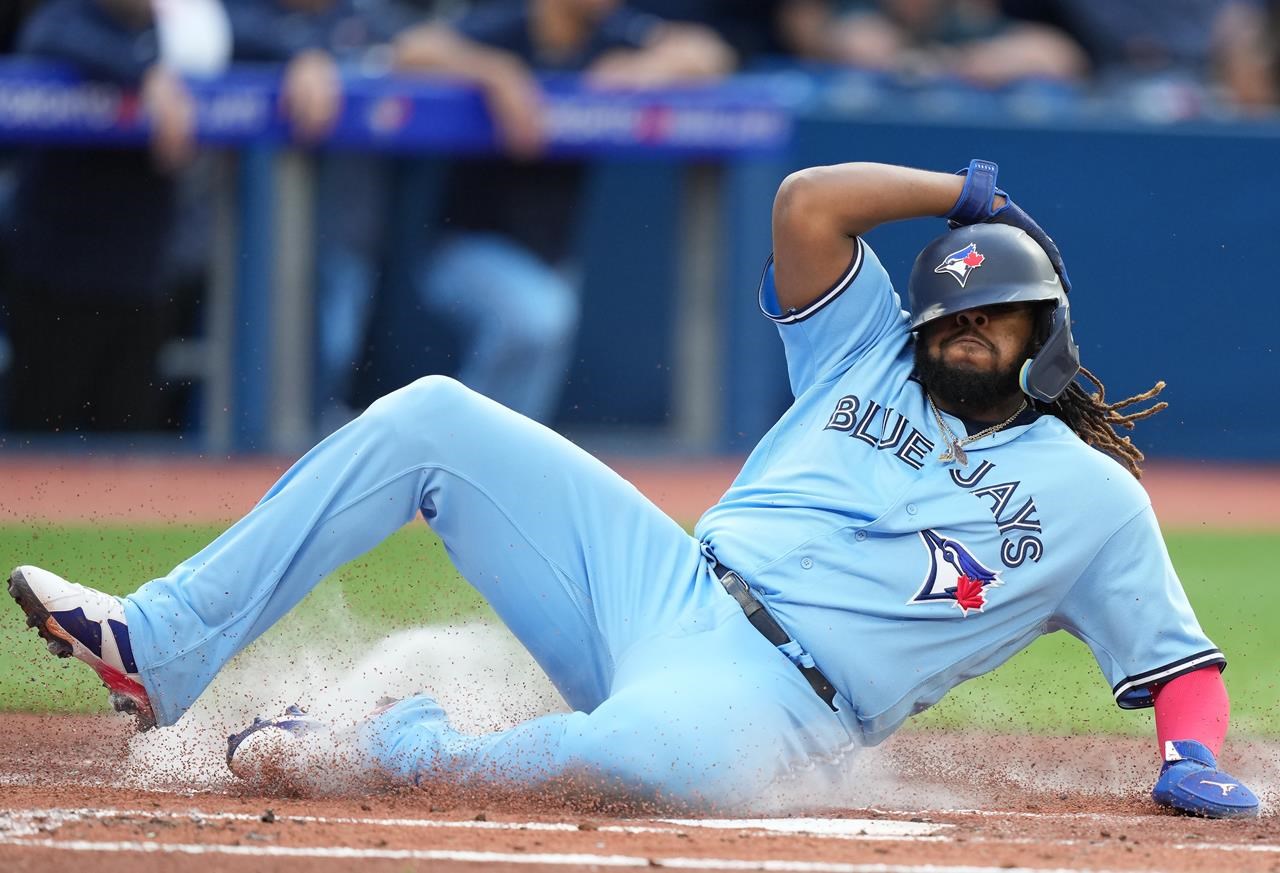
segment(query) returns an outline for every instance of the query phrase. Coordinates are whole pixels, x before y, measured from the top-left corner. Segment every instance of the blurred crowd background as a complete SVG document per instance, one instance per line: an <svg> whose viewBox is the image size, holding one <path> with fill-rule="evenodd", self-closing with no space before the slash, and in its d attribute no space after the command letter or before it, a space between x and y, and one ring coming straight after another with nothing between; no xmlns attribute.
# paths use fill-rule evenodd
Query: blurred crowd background
<svg viewBox="0 0 1280 873"><path fill-rule="evenodd" d="M1049 121L1063 111L1155 125L1272 123L1280 93L1280 2L1271 0L569 0L5 0L0 7L0 54L71 64L86 76L135 91L152 128L148 149L0 144L0 430L30 442L62 435L200 434L210 412L201 399L215 198L220 153L197 142L190 82L242 64L278 65L283 112L297 147L308 155L314 190L313 366L308 386L309 437L321 437L408 375L444 372L550 426L661 425L668 413L639 401L634 422L612 393L590 374L609 365L609 343L669 347L652 327L682 317L665 290L663 318L594 342L594 358L580 353L593 318L619 290L603 271L583 267L616 256L588 249L602 235L583 232L587 217L627 212L627 202L597 203L603 190L591 161L545 159L544 75L574 73L599 88L663 89L757 74L789 77L820 94L823 112L893 113L895 95L911 93L914 107L929 106L928 95L983 112L999 94L1003 113ZM389 155L323 147L341 111L345 81L354 76L449 76L478 86L496 126L499 147L493 155ZM406 188L424 201L419 227L394 227ZM650 258L676 258L670 233L633 241ZM738 306L753 309L752 288L732 289ZM390 311L399 322L395 340L378 326ZM851 141L847 159L866 158ZM956 153L956 168L977 154ZM748 206L767 215L768 201Z"/></svg>

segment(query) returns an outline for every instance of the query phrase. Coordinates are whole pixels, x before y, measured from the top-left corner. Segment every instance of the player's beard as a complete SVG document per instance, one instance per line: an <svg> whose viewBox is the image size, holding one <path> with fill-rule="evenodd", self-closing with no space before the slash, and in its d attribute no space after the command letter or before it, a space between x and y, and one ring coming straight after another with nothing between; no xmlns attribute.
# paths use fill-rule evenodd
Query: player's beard
<svg viewBox="0 0 1280 873"><path fill-rule="evenodd" d="M1011 397L1021 393L1019 375L1023 362L1034 354L1036 343L1029 340L1022 354L1018 355L1008 367L991 371L986 371L963 367L954 367L943 362L940 354L931 354L924 343L917 340L915 351L915 372L936 400L952 410L960 410L964 416L980 420L991 410L1005 407Z"/></svg>

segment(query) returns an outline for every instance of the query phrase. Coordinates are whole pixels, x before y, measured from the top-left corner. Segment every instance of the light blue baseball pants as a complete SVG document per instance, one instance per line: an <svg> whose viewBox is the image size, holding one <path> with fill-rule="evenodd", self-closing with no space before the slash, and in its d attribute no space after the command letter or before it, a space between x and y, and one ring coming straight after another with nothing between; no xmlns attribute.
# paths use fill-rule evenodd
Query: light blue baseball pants
<svg viewBox="0 0 1280 873"><path fill-rule="evenodd" d="M702 806L750 807L773 781L855 744L851 709L835 714L821 701L792 663L757 632L707 568L697 542L621 477L557 434L446 378L432 375L385 397L300 459L247 515L201 552L124 600L133 650L160 725L175 723L230 658L277 621L334 568L368 550L422 512L455 563L536 659L576 712L544 716L497 733L471 737L450 728L430 698L410 698L378 717L376 757L407 779L435 769L462 778L528 785L562 777L584 779L598 786Z"/></svg>

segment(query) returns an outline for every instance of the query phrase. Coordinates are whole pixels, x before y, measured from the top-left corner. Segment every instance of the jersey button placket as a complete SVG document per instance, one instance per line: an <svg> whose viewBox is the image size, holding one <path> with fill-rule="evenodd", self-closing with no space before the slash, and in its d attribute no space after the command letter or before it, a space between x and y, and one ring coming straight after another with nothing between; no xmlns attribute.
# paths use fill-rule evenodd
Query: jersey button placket
<svg viewBox="0 0 1280 873"><path fill-rule="evenodd" d="M813 560L808 557L803 557L800 561L800 565L803 569L807 570L812 568L813 564Z"/></svg>
<svg viewBox="0 0 1280 873"><path fill-rule="evenodd" d="M862 530L857 530L854 535L855 540L859 542L865 541L867 537L866 531Z"/></svg>

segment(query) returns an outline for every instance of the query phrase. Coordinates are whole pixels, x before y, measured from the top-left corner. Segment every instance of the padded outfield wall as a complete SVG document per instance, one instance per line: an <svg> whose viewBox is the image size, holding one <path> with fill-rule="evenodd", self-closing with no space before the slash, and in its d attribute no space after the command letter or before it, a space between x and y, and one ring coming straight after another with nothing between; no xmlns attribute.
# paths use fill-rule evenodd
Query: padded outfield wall
<svg viewBox="0 0 1280 873"><path fill-rule="evenodd" d="M806 165L863 159L954 170L979 155L999 162L1001 184L1051 232L1063 251L1073 283L1074 320L1084 362L1106 382L1113 399L1143 390L1163 378L1171 410L1139 425L1140 445L1153 457L1264 461L1280 460L1280 300L1275 262L1280 253L1280 127L1264 124L1010 126L808 119L798 125L792 157L783 162L730 168L724 231L731 234L723 287L716 289L725 331L715 339L727 352L722 380L725 447L742 449L758 437L788 401L780 342L754 304L754 285L768 248L768 219L773 190L787 171ZM661 425L677 374L662 367L675 321L680 315L673 262L667 255L681 229L669 219L676 209L679 170L661 163L603 164L583 220L588 297L578 359L560 418L569 425L607 423ZM920 221L879 228L867 237L901 288L916 252L942 225Z"/></svg>

